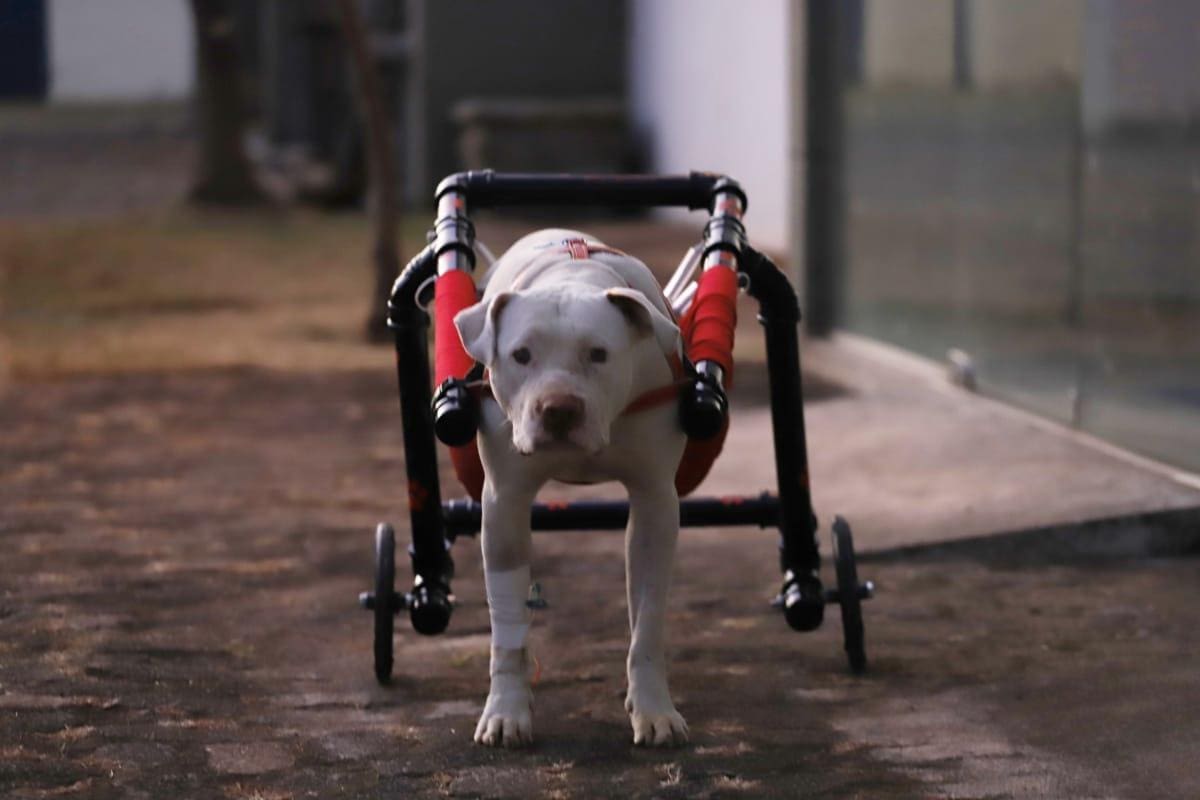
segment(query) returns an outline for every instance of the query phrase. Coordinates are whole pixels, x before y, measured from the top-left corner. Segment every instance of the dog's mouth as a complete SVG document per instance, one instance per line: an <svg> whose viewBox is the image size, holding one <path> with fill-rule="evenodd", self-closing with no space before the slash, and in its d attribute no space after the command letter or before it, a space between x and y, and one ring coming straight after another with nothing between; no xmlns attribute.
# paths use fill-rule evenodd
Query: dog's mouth
<svg viewBox="0 0 1200 800"><path fill-rule="evenodd" d="M517 449L523 455L530 456L543 453L555 453L570 452L577 453L589 451L581 444L568 438L546 438L535 441L529 449Z"/></svg>
<svg viewBox="0 0 1200 800"><path fill-rule="evenodd" d="M581 402L578 408L572 408L559 414L556 408L539 408L537 414L529 412L523 415L523 425L514 420L512 430L513 447L522 455L531 456L540 454L553 455L595 455L607 447L609 438L606 432L594 423L598 422L591 414L585 412Z"/></svg>
<svg viewBox="0 0 1200 800"><path fill-rule="evenodd" d="M524 446L519 445L514 442L514 447L520 455L528 457L543 454L570 454L594 456L599 455L605 448L605 443L600 443L593 445L584 443L570 437L537 437L531 444Z"/></svg>

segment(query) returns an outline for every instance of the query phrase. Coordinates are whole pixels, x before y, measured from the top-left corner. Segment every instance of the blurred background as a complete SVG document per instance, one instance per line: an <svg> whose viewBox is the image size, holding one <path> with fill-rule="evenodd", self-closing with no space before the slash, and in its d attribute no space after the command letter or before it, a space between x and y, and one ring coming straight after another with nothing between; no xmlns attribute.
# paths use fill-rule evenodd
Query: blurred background
<svg viewBox="0 0 1200 800"><path fill-rule="evenodd" d="M380 242L406 260L423 244L433 187L446 173L477 168L587 172L714 170L734 175L749 191L751 237L788 263L803 291L812 335L852 331L952 365L958 378L978 390L1184 468L1200 470L1200 5L1188 0L847 0L839 2L680 0L508 0L502 3L435 0L0 0L0 347L10 380L85 372L254 363L312 367L376 364L361 332L397 262L380 255ZM678 215L633 222L644 238L676 230ZM372 150L372 129L387 147Z"/></svg>

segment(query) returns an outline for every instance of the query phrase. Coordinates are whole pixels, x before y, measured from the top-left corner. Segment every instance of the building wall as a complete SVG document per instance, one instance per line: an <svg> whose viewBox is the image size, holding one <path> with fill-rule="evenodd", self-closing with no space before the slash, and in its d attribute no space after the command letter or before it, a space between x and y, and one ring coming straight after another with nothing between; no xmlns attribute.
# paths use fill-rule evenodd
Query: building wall
<svg viewBox="0 0 1200 800"><path fill-rule="evenodd" d="M1086 77L1082 100L1084 123L1089 132L1101 132L1124 125L1193 124L1200 122L1200 4L1190 0L1090 0L1084 27Z"/></svg>
<svg viewBox="0 0 1200 800"><path fill-rule="evenodd" d="M1001 89L1070 83L1078 80L1080 70L1083 5L1081 0L1006 0L1002 2L976 0L969 7L972 56L972 75L975 86L981 89Z"/></svg>
<svg viewBox="0 0 1200 800"><path fill-rule="evenodd" d="M1032 88L1078 80L1081 56L1082 0L965 0L961 6L966 18L964 33L969 75L974 86L982 90ZM877 87L902 86L946 89L954 84L954 0L867 0L864 19L864 67L867 84Z"/></svg>
<svg viewBox="0 0 1200 800"><path fill-rule="evenodd" d="M429 197L436 182L449 173L461 168L456 140L457 131L451 115L456 103L469 98L533 98L552 101L591 98L623 98L625 91L625 4L617 0L506 0L497 3L475 0L414 0L409 4L410 27L420 37L421 46L411 70L415 84L410 111L424 131L417 135L424 139L423 158L413 152L411 172L419 183L420 197Z"/></svg>
<svg viewBox="0 0 1200 800"><path fill-rule="evenodd" d="M787 0L748 0L736 4L719 0L630 0L629 91L634 124L645 145L650 169L662 172L705 170L727 173L743 183L750 200L747 226L752 239L761 246L782 251L787 249L789 225L793 210L789 197L791 106L789 99L789 29Z"/></svg>
<svg viewBox="0 0 1200 800"><path fill-rule="evenodd" d="M194 80L193 38L191 13L185 0L49 0L50 100L58 102L93 101L117 101L126 102L179 99L190 94Z"/></svg>
<svg viewBox="0 0 1200 800"><path fill-rule="evenodd" d="M867 84L875 86L903 85L945 87L953 83L953 4L951 0L868 0L864 17L864 73Z"/></svg>

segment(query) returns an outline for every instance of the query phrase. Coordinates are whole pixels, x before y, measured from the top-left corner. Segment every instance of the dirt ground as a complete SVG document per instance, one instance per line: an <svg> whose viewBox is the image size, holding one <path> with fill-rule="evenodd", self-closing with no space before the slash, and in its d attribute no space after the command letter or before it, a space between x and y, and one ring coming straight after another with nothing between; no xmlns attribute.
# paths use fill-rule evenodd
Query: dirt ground
<svg viewBox="0 0 1200 800"><path fill-rule="evenodd" d="M354 604L371 579L371 527L379 518L402 522L402 463L392 378L382 349L379 370L300 374L251 368L26 382L9 391L1 406L0 533L5 543L0 619L0 788L11 797L532 797L1194 797L1199 785L1189 757L1196 753L1195 670L1200 614L1191 589L1200 579L1200 561L1191 560L1008 568L965 562L882 562L863 565L881 589L866 611L871 672L856 680L844 669L835 614L815 635L793 634L766 603L777 582L773 536L759 531L688 532L682 540L670 613L674 693L693 730L693 743L678 751L633 749L621 705L625 626L619 534L546 534L535 543L535 569L551 606L535 623L534 646L544 672L536 692L537 745L529 752L498 752L471 745L470 734L486 690L487 622L476 542L456 544L458 608L447 636L425 640L401 625L395 685L377 687L371 672L370 618ZM1143 688L1150 663L1154 692L1178 691L1181 703L1147 707ZM1132 761L1125 746L1131 735L1142 741Z"/></svg>

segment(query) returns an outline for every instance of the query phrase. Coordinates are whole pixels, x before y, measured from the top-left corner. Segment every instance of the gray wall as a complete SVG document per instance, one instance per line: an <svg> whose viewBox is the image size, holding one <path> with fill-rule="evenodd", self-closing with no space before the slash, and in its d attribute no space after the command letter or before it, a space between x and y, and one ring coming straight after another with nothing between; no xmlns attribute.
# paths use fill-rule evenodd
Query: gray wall
<svg viewBox="0 0 1200 800"><path fill-rule="evenodd" d="M475 0L418 0L411 18L423 43L411 75L415 117L424 117L424 159L409 158L412 175L404 183L428 194L441 177L458 169L454 126L450 115L455 102L468 97L520 97L569 98L625 95L625 4L624 0L506 0L492 3Z"/></svg>
<svg viewBox="0 0 1200 800"><path fill-rule="evenodd" d="M1194 126L1200 122L1200 4L1190 0L1093 0L1088 4L1084 30L1086 57L1086 69L1082 101L1084 123L1089 133L1102 133L1125 126L1148 127L1159 125Z"/></svg>

